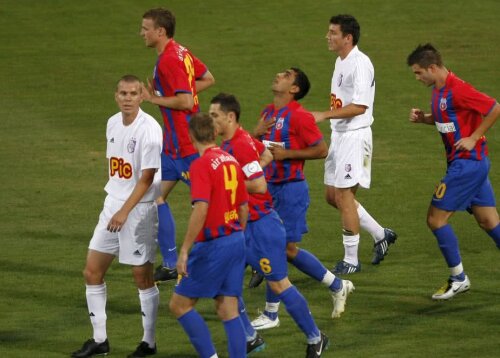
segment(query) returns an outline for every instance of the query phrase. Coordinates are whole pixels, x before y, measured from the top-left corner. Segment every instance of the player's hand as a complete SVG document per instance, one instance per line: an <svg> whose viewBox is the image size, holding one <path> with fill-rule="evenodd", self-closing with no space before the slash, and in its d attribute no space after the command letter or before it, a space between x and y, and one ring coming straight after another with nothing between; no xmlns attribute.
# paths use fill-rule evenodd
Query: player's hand
<svg viewBox="0 0 500 358"><path fill-rule="evenodd" d="M271 128L272 127L273 127L276 121L276 118L273 118L266 121L265 119L266 115L264 115L258 120L257 125L254 130L254 133L255 137L259 137L269 132Z"/></svg>
<svg viewBox="0 0 500 358"><path fill-rule="evenodd" d="M424 112L419 109L413 108L412 108L410 112L409 118L410 122L416 123L420 123L424 122L425 118L424 116Z"/></svg>
<svg viewBox="0 0 500 358"><path fill-rule="evenodd" d="M184 277L188 277L187 266L187 262L188 256L187 252L185 252L181 250L178 256L178 259L176 265L177 270L178 274Z"/></svg>
<svg viewBox="0 0 500 358"><path fill-rule="evenodd" d="M468 151L472 150L475 146L477 141L475 140L471 137L466 137L459 140L455 143L455 148L458 150L464 150Z"/></svg>
<svg viewBox="0 0 500 358"><path fill-rule="evenodd" d="M123 226L126 220L127 220L128 214L124 212L121 210L117 211L110 220L107 226L107 230L111 232L119 232Z"/></svg>
<svg viewBox="0 0 500 358"><path fill-rule="evenodd" d="M268 148L271 153L272 153L274 161L275 160L282 160L287 159L286 153L286 149L285 149L280 145L274 143L270 143L269 147Z"/></svg>
<svg viewBox="0 0 500 358"><path fill-rule="evenodd" d="M147 88L145 84L141 82L141 96L142 100L149 102L152 102L152 98L155 96L154 87L152 80L149 77L147 80Z"/></svg>
<svg viewBox="0 0 500 358"><path fill-rule="evenodd" d="M314 118L316 123L322 122L328 118L325 112L314 111L310 113L314 116Z"/></svg>

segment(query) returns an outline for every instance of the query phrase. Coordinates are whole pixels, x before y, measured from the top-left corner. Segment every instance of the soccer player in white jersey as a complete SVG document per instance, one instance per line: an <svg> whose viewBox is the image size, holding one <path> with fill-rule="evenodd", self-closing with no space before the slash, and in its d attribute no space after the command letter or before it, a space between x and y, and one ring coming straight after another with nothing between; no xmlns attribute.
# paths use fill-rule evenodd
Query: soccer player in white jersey
<svg viewBox="0 0 500 358"><path fill-rule="evenodd" d="M103 278L116 255L121 263L132 266L132 272L139 294L144 332L141 342L137 348L129 357L145 357L156 353L155 326L159 301L159 292L153 281L153 265L155 258L158 220L155 199L159 194L160 177L158 171L161 166L162 129L155 119L140 109L141 99L141 84L137 76L127 75L118 80L115 96L120 111L108 120L106 133L107 147L106 155L109 165L109 180L105 187L107 194L100 217L89 246L85 268L83 272L86 283L86 296L90 319L93 327L93 337L85 342L80 350L73 352L72 357L88 357L98 354L106 354L110 351L106 330L106 284Z"/></svg>
<svg viewBox="0 0 500 358"><path fill-rule="evenodd" d="M396 233L390 229L382 227L363 207L355 198L358 187L369 188L371 179L372 137L373 109L375 90L374 68L369 58L358 49L357 45L360 35L360 27L356 19L350 15L339 15L331 17L327 36L329 50L337 54L331 86L330 110L322 112L312 112L317 122L330 119L332 133L328 156L325 161L325 169L324 182L326 186L326 201L340 211L343 229L344 259L338 262L333 270L333 274L350 274L362 270L358 258L358 252L360 227L369 232L375 241L372 264L379 264L387 253L390 244L394 243L397 237Z"/></svg>

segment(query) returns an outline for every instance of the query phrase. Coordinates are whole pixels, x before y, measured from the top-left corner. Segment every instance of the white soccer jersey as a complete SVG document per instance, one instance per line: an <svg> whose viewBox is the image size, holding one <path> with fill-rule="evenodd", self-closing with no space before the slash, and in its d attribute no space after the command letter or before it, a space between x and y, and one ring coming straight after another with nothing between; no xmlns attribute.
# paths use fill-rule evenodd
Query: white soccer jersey
<svg viewBox="0 0 500 358"><path fill-rule="evenodd" d="M105 191L111 196L117 199L124 201L128 199L136 184L140 179L142 170L151 168L160 169L161 165L162 135L162 130L160 126L154 118L141 110L140 109L137 117L130 125L126 126L123 123L121 111L108 119L106 135L107 141L107 156L109 167L109 180L105 187ZM153 183L140 201L141 202L148 202L153 201L159 196L160 170L157 170Z"/></svg>
<svg viewBox="0 0 500 358"><path fill-rule="evenodd" d="M367 107L365 113L351 118L339 119L330 119L332 131L344 132L370 126L373 122L373 108L375 92L375 87L374 68L369 58L355 46L343 60L339 57L337 58L331 84L331 110L347 106L352 103L365 106Z"/></svg>

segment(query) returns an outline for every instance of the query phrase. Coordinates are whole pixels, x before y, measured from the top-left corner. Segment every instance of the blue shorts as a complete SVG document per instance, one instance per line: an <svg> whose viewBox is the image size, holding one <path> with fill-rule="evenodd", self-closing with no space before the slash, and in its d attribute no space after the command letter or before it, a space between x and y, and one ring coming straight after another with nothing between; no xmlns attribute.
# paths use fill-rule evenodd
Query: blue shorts
<svg viewBox="0 0 500 358"><path fill-rule="evenodd" d="M306 213L310 202L308 186L306 180L302 181L296 181L279 184L268 183L268 189L273 198L273 202L274 208L283 222L286 232L286 242L300 242L303 234L307 233L308 231L306 220Z"/></svg>
<svg viewBox="0 0 500 358"><path fill-rule="evenodd" d="M470 210L472 206L496 207L494 192L491 183L488 178L488 174L490 166L489 158L485 158L479 161L464 159L456 159L449 164L446 174L436 189L431 202L434 207L448 211L459 211Z"/></svg>
<svg viewBox="0 0 500 358"><path fill-rule="evenodd" d="M189 186L191 183L189 177L189 169L191 164L195 159L199 158L199 154L193 154L189 156L183 158L177 159L173 159L170 155L166 155L163 151L161 156L162 174L162 181L176 181L180 180Z"/></svg>
<svg viewBox="0 0 500 358"><path fill-rule="evenodd" d="M247 263L251 265L253 269L265 276L266 280L271 281L279 281L288 276L287 268L286 247L286 233L281 220L277 213L273 210L268 214L256 221L248 222L245 230L246 248L246 257Z"/></svg>
<svg viewBox="0 0 500 358"><path fill-rule="evenodd" d="M175 292L180 295L191 298L214 298L218 296L232 296L237 297L242 295L242 291L245 263L245 240L242 230L227 236L221 237L211 241L196 243L189 254L187 266L188 276L180 279L175 288Z"/></svg>

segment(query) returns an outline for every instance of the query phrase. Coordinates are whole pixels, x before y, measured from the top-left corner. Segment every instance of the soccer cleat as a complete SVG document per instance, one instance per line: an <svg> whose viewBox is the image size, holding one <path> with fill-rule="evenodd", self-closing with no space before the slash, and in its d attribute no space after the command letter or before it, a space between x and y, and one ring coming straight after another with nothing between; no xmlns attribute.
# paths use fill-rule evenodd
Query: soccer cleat
<svg viewBox="0 0 500 358"><path fill-rule="evenodd" d="M361 265L359 262L358 265L353 265L344 261L339 261L333 269L332 272L336 275L349 274L362 271L361 270Z"/></svg>
<svg viewBox="0 0 500 358"><path fill-rule="evenodd" d="M465 275L465 279L462 281L453 281L450 277L447 283L440 288L437 292L432 295L432 300L447 300L453 297L459 293L465 292L469 290L471 285L470 281L467 275Z"/></svg>
<svg viewBox="0 0 500 358"><path fill-rule="evenodd" d="M314 344L308 344L306 352L306 358L320 358L324 350L328 349L329 343L329 339L325 334L321 333L320 332L320 336L321 340L318 343Z"/></svg>
<svg viewBox="0 0 500 358"><path fill-rule="evenodd" d="M109 343L107 339L104 342L98 343L93 339L89 339L83 344L82 348L72 353L71 358L82 358L91 357L95 355L107 355L110 351Z"/></svg>
<svg viewBox="0 0 500 358"><path fill-rule="evenodd" d="M382 261L383 261L388 252L390 245L395 243L398 236L394 231L388 228L384 228L384 239L374 244L373 253L374 253L372 261L372 265L378 265Z"/></svg>
<svg viewBox="0 0 500 358"><path fill-rule="evenodd" d="M157 351L156 344L152 349L146 341L141 341L135 351L127 356L129 358L138 358L145 357L153 355L157 353Z"/></svg>
<svg viewBox="0 0 500 358"><path fill-rule="evenodd" d="M333 301L333 309L331 317L334 318L339 318L345 310L345 306L347 298L350 293L355 290L355 288L352 282L348 280L342 280L343 287L337 292L333 292L331 293Z"/></svg>
<svg viewBox="0 0 500 358"><path fill-rule="evenodd" d="M272 328L279 327L280 324L278 316L275 320L273 320L263 313L250 323L251 324L255 330L261 330L270 329Z"/></svg>
<svg viewBox="0 0 500 358"><path fill-rule="evenodd" d="M255 288L259 286L263 281L265 277L255 270L252 270L252 275L248 285L249 288Z"/></svg>
<svg viewBox="0 0 500 358"><path fill-rule="evenodd" d="M155 283L159 283L164 282L171 280L177 280L178 276L177 269L175 268L169 268L161 265L156 268L154 275L154 279Z"/></svg>
<svg viewBox="0 0 500 358"><path fill-rule="evenodd" d="M248 357L254 353L260 352L264 350L266 346L264 339L257 333L256 337L255 339L251 341L247 341L247 346L246 351Z"/></svg>

